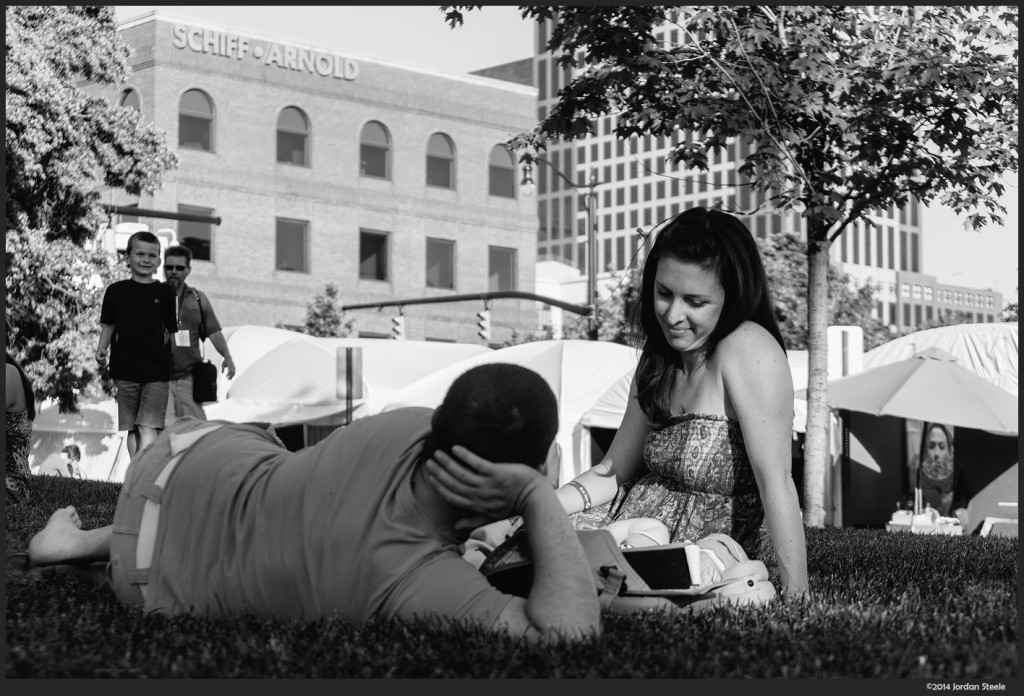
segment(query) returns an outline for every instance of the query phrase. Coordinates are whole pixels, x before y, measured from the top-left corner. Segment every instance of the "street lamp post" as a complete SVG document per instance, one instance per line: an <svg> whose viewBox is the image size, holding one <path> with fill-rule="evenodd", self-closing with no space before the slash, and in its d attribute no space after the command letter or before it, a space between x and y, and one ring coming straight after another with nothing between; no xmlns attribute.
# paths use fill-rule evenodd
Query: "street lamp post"
<svg viewBox="0 0 1024 696"><path fill-rule="evenodd" d="M597 317L598 297L596 277L597 255L596 239L597 205L596 187L607 182L598 182L595 169L591 170L584 195L587 217L587 304L590 310L588 317L588 339L597 340ZM551 163L541 157L534 157L533 160L545 164L567 184L577 192L583 188L575 183ZM524 164L522 179L520 183L528 195L534 185L532 175L532 162L528 161Z"/></svg>

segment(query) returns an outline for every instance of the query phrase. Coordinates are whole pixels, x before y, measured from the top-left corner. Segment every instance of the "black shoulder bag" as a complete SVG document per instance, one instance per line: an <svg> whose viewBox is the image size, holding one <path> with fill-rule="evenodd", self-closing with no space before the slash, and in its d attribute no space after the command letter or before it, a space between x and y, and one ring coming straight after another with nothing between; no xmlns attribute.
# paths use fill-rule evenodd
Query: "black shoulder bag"
<svg viewBox="0 0 1024 696"><path fill-rule="evenodd" d="M205 314L203 310L201 295L193 288L200 311L201 321L199 335L199 344L202 356L201 360L193 365L191 371L193 382L193 399L197 403L217 402L217 367L206 358L204 345L206 336Z"/></svg>

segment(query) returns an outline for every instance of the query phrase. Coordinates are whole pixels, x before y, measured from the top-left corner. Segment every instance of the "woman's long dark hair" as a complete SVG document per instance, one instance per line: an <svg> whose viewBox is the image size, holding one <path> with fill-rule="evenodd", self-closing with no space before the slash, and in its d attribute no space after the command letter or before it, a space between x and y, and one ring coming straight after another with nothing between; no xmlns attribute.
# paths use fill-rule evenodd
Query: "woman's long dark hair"
<svg viewBox="0 0 1024 696"><path fill-rule="evenodd" d="M747 227L736 217L725 212L698 207L681 212L670 221L658 235L643 264L639 302L634 307L630 319L632 332L642 350L637 369L638 404L651 422L662 425L671 420L670 403L674 372L681 364L681 356L666 340L654 309L655 280L660 259L669 257L697 265L706 271L715 273L724 292L723 311L705 346L705 357L710 356L720 341L744 322L751 321L765 328L785 351L784 340L775 318L765 269L755 241Z"/></svg>
<svg viewBox="0 0 1024 696"><path fill-rule="evenodd" d="M29 419L34 420L36 413L34 392L31 383L22 367L10 353L5 351L6 359L7 364L13 365L19 373L25 395L25 398Z"/></svg>

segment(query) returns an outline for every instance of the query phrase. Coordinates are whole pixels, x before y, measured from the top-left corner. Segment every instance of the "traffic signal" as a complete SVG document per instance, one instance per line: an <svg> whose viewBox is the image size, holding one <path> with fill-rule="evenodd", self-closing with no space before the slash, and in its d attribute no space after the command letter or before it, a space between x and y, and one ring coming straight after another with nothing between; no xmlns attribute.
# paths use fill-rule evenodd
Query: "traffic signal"
<svg viewBox="0 0 1024 696"><path fill-rule="evenodd" d="M479 338L486 342L490 342L491 335L490 320L490 311L486 309L476 313L477 321L477 333Z"/></svg>
<svg viewBox="0 0 1024 696"><path fill-rule="evenodd" d="M392 317L392 339L401 340L405 338L405 327L404 323L405 319L402 315Z"/></svg>

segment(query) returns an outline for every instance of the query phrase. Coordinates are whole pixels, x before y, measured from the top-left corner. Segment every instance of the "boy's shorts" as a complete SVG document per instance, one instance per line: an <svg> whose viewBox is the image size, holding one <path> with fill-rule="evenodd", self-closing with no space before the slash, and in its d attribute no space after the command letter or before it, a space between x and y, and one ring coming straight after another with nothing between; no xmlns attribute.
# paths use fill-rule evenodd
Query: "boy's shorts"
<svg viewBox="0 0 1024 696"><path fill-rule="evenodd" d="M115 380L117 388L118 431L132 431L138 425L159 429L164 429L165 417L169 395L169 382L153 382L143 383L121 380Z"/></svg>

